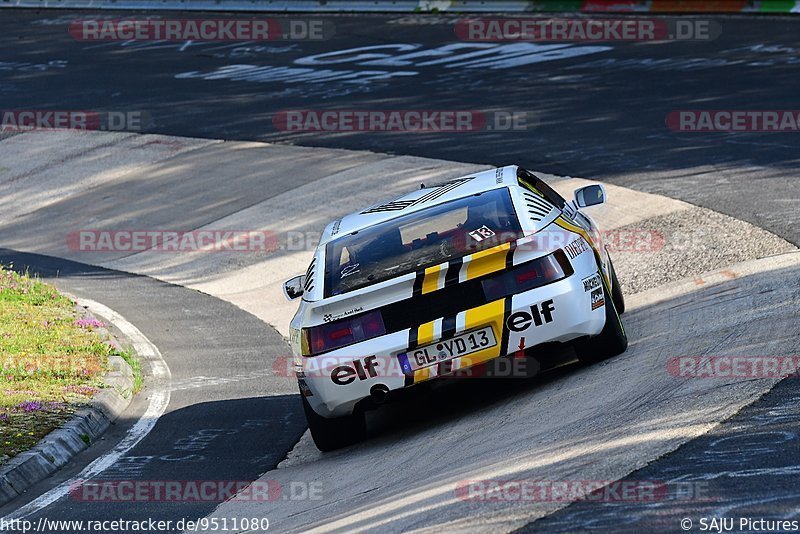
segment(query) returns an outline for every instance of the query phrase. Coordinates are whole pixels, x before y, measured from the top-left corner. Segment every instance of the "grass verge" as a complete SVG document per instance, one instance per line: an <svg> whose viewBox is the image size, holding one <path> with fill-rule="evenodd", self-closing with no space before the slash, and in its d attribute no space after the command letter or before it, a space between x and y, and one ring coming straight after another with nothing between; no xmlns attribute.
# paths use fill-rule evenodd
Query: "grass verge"
<svg viewBox="0 0 800 534"><path fill-rule="evenodd" d="M0 464L30 448L51 431L68 421L75 412L86 406L94 395L104 386L102 378L107 370L109 356L119 355L138 369L138 383L141 388L141 372L138 361L132 353L120 349L110 338L102 323L92 318L81 315L71 299L58 293L53 287L27 275L19 274L0 265Z"/></svg>
<svg viewBox="0 0 800 534"><path fill-rule="evenodd" d="M137 393L143 388L143 375L141 367L141 362L133 350L129 349L122 349L118 351L118 355L131 367L133 374L133 393Z"/></svg>

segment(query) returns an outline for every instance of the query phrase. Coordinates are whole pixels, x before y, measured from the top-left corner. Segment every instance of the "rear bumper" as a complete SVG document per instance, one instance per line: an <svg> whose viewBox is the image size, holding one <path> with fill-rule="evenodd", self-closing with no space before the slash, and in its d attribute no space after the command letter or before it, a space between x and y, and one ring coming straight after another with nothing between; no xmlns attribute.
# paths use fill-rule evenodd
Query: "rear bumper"
<svg viewBox="0 0 800 534"><path fill-rule="evenodd" d="M312 408L322 417L337 417L351 414L357 403L370 396L373 387L385 387L390 393L452 373L470 375L462 370L525 349L552 342L568 342L577 338L599 334L605 323L604 303L598 302L596 288L583 282L597 275L596 265L592 260L568 278L458 313L454 318L441 318L414 328L385 335L316 357L298 357L298 378ZM496 346L411 372L401 364L398 354L407 352L414 343L419 347L487 326L491 327L498 342Z"/></svg>

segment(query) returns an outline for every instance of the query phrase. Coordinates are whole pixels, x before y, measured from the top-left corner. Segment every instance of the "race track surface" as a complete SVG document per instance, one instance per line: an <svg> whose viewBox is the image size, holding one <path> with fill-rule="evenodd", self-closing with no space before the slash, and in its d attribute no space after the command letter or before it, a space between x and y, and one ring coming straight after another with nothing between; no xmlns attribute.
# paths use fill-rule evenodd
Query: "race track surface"
<svg viewBox="0 0 800 534"><path fill-rule="evenodd" d="M127 13L4 10L0 25L4 47L0 51L3 73L0 94L5 109L78 109L143 113L144 132L211 138L292 142L310 146L338 147L500 165L514 163L554 174L595 178L692 202L765 227L796 244L800 243L795 177L798 173L795 133L705 133L671 132L664 122L673 109L795 109L800 19L793 17L702 16L720 25L721 35L712 41L570 43L558 55L534 49L522 60L495 61L504 53L501 48L476 66L462 66L464 49L440 48L473 45L456 39L453 16L355 15L315 17L332 23L336 31L330 40L255 43L145 42L78 42L68 34L68 23L78 16L120 18ZM296 109L411 109L499 111L528 114L526 130L428 133L340 132L292 133L278 129L272 119L277 112ZM235 65L274 69L342 70L356 74L346 83L308 80L263 70L233 80L226 72ZM391 62L395 55L417 52L421 57ZM311 56L339 51L338 55L314 60ZM432 57L446 61L432 65L419 65ZM346 52L351 49L376 46L377 50ZM362 58L363 53L387 55L383 58ZM160 12L157 16L179 18L180 14ZM503 42L498 47L519 46Z"/></svg>
<svg viewBox="0 0 800 534"><path fill-rule="evenodd" d="M130 179L126 198L91 196L58 206L40 235L30 229L44 219L32 211L41 198L20 198L13 218L5 218L4 247L46 250L49 236L61 226L113 220L121 205L145 214L152 224L170 224L177 212L192 229L315 181L302 168L330 164L328 175L372 163L380 167L383 157L341 155L331 161L313 156L281 160L287 174L253 196L242 193L260 186L258 160L249 150L246 173L240 174L241 159L208 139L255 140L314 147L345 148L484 164L518 164L553 174L585 177L679 199L746 221L800 245L797 133L692 133L671 131L664 123L670 111L685 109L796 109L800 20L786 17L711 17L723 31L713 42L577 43L550 53L534 45L523 59L499 60L509 44L496 45L489 61L472 64L455 58L462 46L453 32L454 16L325 16L337 31L331 40L263 43L96 43L75 41L66 30L75 13L3 10L0 20L0 109L72 109L135 112L146 118L142 132L197 137L180 147L159 144L165 158L203 152L213 164L195 167L197 184L178 173L162 175L172 196L153 203L153 189ZM784 380L755 403L745 406L773 384L762 381L715 385L671 381L663 372L666 358L684 354L797 355L798 267L792 253L741 268L740 276L717 275L716 282L661 300L643 301L628 314L633 344L628 353L602 366L566 371L512 387L461 385L453 395L440 393L378 421L376 438L344 452L303 458L263 477L285 483L323 481L324 503L278 502L271 508L231 502L214 513L267 516L278 531L315 528L362 529L521 528L538 531L678 529L679 519L728 514L784 518L796 512L795 482L800 445L795 380ZM288 350L280 334L250 313L214 297L149 278L48 257L4 251L0 260L28 266L48 277L59 270L58 286L109 305L139 327L165 353L176 384L168 412L125 464L107 473L108 478L253 480L275 467L305 430L293 385L264 371ZM471 503L452 494L453 485L471 478L623 478L706 484L712 498L644 503L576 503L555 512L557 503ZM468 133L287 132L273 119L278 112L290 110L474 110L487 114L525 114L527 127L510 131L482 129ZM212 513L216 504L80 505L64 499L38 513L50 517L198 517ZM73 475L106 445L100 443L59 475L31 490L29 499ZM32 177L43 160L57 169L59 154L47 151L19 160ZM93 160L101 141L81 155L95 177L117 179L102 172L110 160ZM130 415L106 436L109 442L119 439L145 402L137 398ZM113 160L121 176L140 163L133 138L123 164ZM323 69L352 73L347 82L313 81ZM447 416L422 413L426 401L449 407ZM459 452L459 445L480 428L485 437ZM116 260L135 271L148 267L120 256ZM694 254L713 254L713 236ZM492 457L499 439L507 458ZM74 219L91 201L91 217ZM224 196L227 182L236 182L237 192ZM395 57L411 51L420 56L397 61ZM361 46L383 56L362 57ZM537 425L519 432L521 419ZM24 146L23 135L4 140ZM58 199L59 188L40 192ZM216 195L231 204L206 202ZM740 236L725 235L725 247ZM425 66L432 56L445 61ZM63 165L75 155L65 150Z"/></svg>

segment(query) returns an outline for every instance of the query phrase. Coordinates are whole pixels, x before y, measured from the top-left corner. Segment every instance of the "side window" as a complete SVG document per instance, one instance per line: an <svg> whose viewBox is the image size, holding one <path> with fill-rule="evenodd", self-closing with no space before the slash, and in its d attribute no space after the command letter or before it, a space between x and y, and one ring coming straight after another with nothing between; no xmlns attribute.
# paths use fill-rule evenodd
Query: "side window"
<svg viewBox="0 0 800 534"><path fill-rule="evenodd" d="M536 194L540 195L557 207L558 209L563 210L566 200L542 180L525 169L518 169L518 180L521 186Z"/></svg>

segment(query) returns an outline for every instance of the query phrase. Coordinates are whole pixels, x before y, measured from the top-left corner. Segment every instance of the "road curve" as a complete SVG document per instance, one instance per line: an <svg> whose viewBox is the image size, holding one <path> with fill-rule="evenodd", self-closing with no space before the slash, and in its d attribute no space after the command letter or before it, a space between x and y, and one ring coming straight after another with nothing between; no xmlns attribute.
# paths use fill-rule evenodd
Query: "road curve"
<svg viewBox="0 0 800 534"><path fill-rule="evenodd" d="M336 27L331 40L257 43L78 41L69 34L69 23L77 17L110 17L109 11L3 10L0 33L5 39L0 55L4 71L0 92L5 109L62 109L131 112L143 114L143 132L201 138L277 142L329 148L341 148L499 165L512 161L551 174L582 176L679 199L748 221L800 246L800 211L797 205L796 131L719 133L675 132L664 123L669 112L685 109L795 109L800 16L703 15L722 32L711 41L567 43L555 55L533 43L474 43L459 41L454 28L461 15L362 14L318 16ZM460 132L286 131L273 119L280 110L315 110L475 110L491 117L495 112L523 114L525 127ZM473 67L462 56L474 51L469 46L495 46L484 63ZM352 76L344 82L325 80L325 71ZM529 45L530 53L511 60L515 47ZM158 16L180 18L180 13L158 12ZM116 10L113 17L137 16Z"/></svg>
<svg viewBox="0 0 800 534"><path fill-rule="evenodd" d="M310 250L280 250L269 256L191 255L168 256L151 251L88 255L69 247L67 234L83 228L208 228L214 226L259 229L280 225L301 231L318 228L338 212L424 178L442 179L476 167L447 162L376 154L124 134L52 134L48 137L31 133L0 141L0 152L22 170L0 182L10 209L15 201L25 205L20 217L0 222L0 235L17 247L119 266L214 292L238 307L176 285L51 258L14 255L18 266L28 262L50 272L62 271L58 282L121 311L157 344L173 369L175 403L139 451L104 476L180 480L243 478L248 481L274 467L303 431L291 377L280 376L273 364L287 349L280 335L240 307L264 319L270 306L253 302L266 299L264 277L284 277L303 264ZM626 321L631 338L630 352L604 365L568 370L525 383L464 383L373 414L374 440L321 458L298 446L286 467L262 475L284 487L320 485L321 500L285 500L269 503L226 502L214 514L268 517L280 531L325 527L360 531L380 524L409 528L462 528L464 520L508 530L557 509L556 502L532 507L520 502L495 505L458 499L454 488L467 479L513 476L613 480L697 437L769 389L775 381L718 382L681 380L669 374L665 361L674 356L742 353L788 354L797 329L788 313L797 297L797 254L790 253L732 266L725 257L682 264L701 276L630 296ZM612 203L604 217L626 229L656 221L665 232L688 218L702 217L710 230L732 223L682 203L610 186ZM80 507L81 518L115 514L168 517L206 515L214 504L87 504ZM740 247L741 260L793 248L773 235L748 226L744 234L761 248ZM657 267L661 255L619 255L620 266L631 263L648 273ZM315 190L321 206L309 214L292 207L291 198L307 198ZM299 156L306 160L303 182L285 176ZM75 503L60 501L39 515L62 515ZM701 251L720 238L712 232L689 244ZM375 176L393 177L359 196L365 180ZM667 260L683 259L694 250L667 250ZM31 169L31 159L20 148L43 155ZM555 180L554 184L568 189L581 180ZM323 204L336 189L345 201ZM768 335L773 326L784 327L785 337ZM153 191L174 203L152 203ZM277 426L277 440L263 447ZM685 271L677 271L668 280L679 280ZM223 188L218 184L220 173L227 173ZM100 161L90 173L84 165Z"/></svg>
<svg viewBox="0 0 800 534"><path fill-rule="evenodd" d="M694 278L629 297L624 318L630 341L629 351L601 365L572 369L531 381L511 385L504 381L459 384L457 389L434 392L409 405L387 408L382 425L393 427L369 442L333 454L315 455L263 476L286 486L298 481L319 481L323 496L317 503L284 501L275 505L230 501L217 509L212 518L262 515L283 532L347 532L383 529L410 531L510 531L565 506L568 502L541 500L470 500L460 493L471 481L536 480L561 481L615 481L708 431L771 388L777 380L689 379L673 376L667 363L676 356L789 355L795 352L800 327L795 319L800 298L800 253L794 252L733 266L704 276L702 286ZM713 486L708 498L720 499L720 488Z"/></svg>

